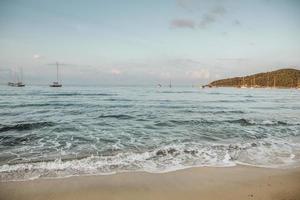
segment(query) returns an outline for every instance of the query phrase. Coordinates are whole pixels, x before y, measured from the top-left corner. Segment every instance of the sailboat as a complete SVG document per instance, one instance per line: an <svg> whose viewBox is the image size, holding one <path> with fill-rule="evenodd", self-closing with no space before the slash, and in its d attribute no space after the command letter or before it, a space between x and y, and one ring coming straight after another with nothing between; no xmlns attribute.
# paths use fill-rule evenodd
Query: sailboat
<svg viewBox="0 0 300 200"><path fill-rule="evenodd" d="M171 88L172 87L171 80L170 80L169 84L169 88Z"/></svg>
<svg viewBox="0 0 300 200"><path fill-rule="evenodd" d="M59 83L59 77L58 79L59 74L58 76L59 70L59 66L57 61L56 63L57 76L57 80L55 81L50 85L48 86L53 87L62 87L62 85L63 84Z"/></svg>
<svg viewBox="0 0 300 200"><path fill-rule="evenodd" d="M25 84L23 82L23 71L21 67L20 72L21 76L19 80L19 77L16 72L15 70L14 73L14 81L12 82L8 82L8 86L17 87L25 87Z"/></svg>
<svg viewBox="0 0 300 200"><path fill-rule="evenodd" d="M8 82L8 86L15 86L16 82L16 72L13 73L11 69L10 71L10 76L12 80L12 82L10 81Z"/></svg>

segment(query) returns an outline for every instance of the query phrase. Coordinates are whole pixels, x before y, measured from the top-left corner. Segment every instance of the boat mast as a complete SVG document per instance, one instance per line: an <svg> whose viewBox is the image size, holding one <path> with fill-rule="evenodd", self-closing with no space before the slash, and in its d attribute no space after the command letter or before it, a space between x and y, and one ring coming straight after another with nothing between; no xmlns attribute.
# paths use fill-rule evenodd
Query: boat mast
<svg viewBox="0 0 300 200"><path fill-rule="evenodd" d="M10 81L14 82L13 81L13 73L12 69L9 70L10 74Z"/></svg>
<svg viewBox="0 0 300 200"><path fill-rule="evenodd" d="M58 62L56 62L57 72L56 76L57 74L57 83L58 81Z"/></svg>
<svg viewBox="0 0 300 200"><path fill-rule="evenodd" d="M21 76L20 74L21 78L20 81L23 82L23 71L22 66L20 70L21 72Z"/></svg>
<svg viewBox="0 0 300 200"><path fill-rule="evenodd" d="M19 77L17 73L17 69L16 68L14 72L15 76L15 81L13 82L19 82Z"/></svg>
<svg viewBox="0 0 300 200"><path fill-rule="evenodd" d="M275 89L276 85L276 77L274 75L274 81L273 86Z"/></svg>

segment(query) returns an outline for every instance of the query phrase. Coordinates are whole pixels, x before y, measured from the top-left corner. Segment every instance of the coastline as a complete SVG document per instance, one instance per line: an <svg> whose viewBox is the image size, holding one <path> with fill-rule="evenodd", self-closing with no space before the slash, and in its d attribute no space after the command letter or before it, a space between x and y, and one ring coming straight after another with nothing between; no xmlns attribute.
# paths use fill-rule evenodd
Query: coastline
<svg viewBox="0 0 300 200"><path fill-rule="evenodd" d="M0 182L0 199L17 199L21 200L34 199L51 199L55 200L64 199L128 199L170 199L174 200L179 199L232 199L291 199L295 200L300 199L300 168L280 169L261 168L248 166L237 166L233 167L198 167L163 173L129 172L110 175L79 176L55 179L40 179L24 181Z"/></svg>

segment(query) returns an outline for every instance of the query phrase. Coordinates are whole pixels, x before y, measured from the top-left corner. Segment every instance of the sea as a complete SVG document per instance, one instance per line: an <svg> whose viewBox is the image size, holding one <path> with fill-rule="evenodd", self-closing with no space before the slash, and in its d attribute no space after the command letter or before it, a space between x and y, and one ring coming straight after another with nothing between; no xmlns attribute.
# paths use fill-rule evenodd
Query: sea
<svg viewBox="0 0 300 200"><path fill-rule="evenodd" d="M23 88L19 88L2 85L0 89L0 181L9 181L28 180L40 178L55 178L84 175L104 175L125 172L133 172L140 171L154 173L163 173L191 167L232 167L238 165L245 165L269 168L290 168L300 166L300 90L294 89L283 89L261 88L251 89L225 88L171 87L139 86L134 87L100 86L65 86L61 88L51 88L47 86L27 86Z"/></svg>

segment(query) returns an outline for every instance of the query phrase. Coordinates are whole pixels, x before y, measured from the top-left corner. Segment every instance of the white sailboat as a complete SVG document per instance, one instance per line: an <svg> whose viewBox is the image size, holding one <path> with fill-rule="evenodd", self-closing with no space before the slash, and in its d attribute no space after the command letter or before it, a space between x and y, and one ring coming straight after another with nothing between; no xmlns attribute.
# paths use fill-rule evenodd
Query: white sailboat
<svg viewBox="0 0 300 200"><path fill-rule="evenodd" d="M57 77L57 80L53 82L53 83L48 86L52 87L62 87L62 85L63 84L59 83L59 65L57 61L56 63L56 67L57 75L56 73Z"/></svg>

